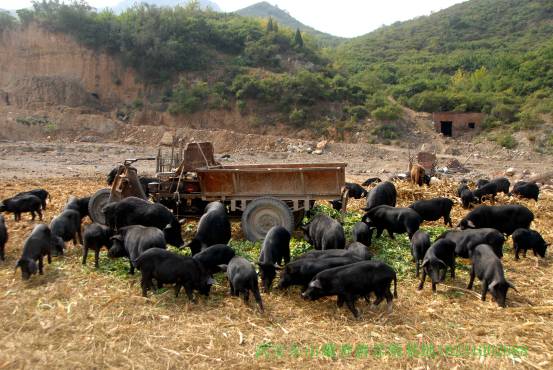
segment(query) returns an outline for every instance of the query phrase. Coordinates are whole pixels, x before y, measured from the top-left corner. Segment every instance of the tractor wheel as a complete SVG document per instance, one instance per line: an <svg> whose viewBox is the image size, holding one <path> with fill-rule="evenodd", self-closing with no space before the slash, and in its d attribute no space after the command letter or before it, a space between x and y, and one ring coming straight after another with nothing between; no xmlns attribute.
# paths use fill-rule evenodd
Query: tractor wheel
<svg viewBox="0 0 553 370"><path fill-rule="evenodd" d="M105 216L102 210L105 205L109 203L111 193L111 189L101 189L94 194L91 198L88 206L90 218L91 218L93 222L98 223L102 225L106 224Z"/></svg>
<svg viewBox="0 0 553 370"><path fill-rule="evenodd" d="M294 229L294 217L290 208L282 201L278 199L270 197L263 197L252 200L247 206L243 213L241 223L243 232L248 240L255 242L264 238L268 231L274 226L279 225L285 227L291 234Z"/></svg>

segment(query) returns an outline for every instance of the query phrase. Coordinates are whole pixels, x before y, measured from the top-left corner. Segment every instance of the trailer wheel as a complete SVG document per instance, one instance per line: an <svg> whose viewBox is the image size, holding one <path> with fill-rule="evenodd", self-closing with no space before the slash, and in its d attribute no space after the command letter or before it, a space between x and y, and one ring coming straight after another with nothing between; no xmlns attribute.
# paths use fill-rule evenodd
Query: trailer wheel
<svg viewBox="0 0 553 370"><path fill-rule="evenodd" d="M94 194L91 198L88 205L89 215L93 222L98 223L102 225L106 224L105 216L102 211L103 207L108 203L111 193L111 189L101 189Z"/></svg>
<svg viewBox="0 0 553 370"><path fill-rule="evenodd" d="M279 225L285 227L291 234L294 229L294 217L290 208L282 201L278 199L270 197L263 197L252 200L247 206L245 211L243 212L241 221L242 229L247 239L254 242L264 238L268 231L274 226Z"/></svg>

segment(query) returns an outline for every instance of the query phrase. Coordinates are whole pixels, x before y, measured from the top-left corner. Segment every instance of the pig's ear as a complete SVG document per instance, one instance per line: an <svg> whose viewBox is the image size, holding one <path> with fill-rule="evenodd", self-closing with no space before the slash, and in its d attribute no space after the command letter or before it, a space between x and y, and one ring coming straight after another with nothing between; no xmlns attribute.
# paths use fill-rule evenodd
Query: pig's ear
<svg viewBox="0 0 553 370"><path fill-rule="evenodd" d="M276 263L275 262L274 267L276 270L283 270L283 267L279 265Z"/></svg>
<svg viewBox="0 0 553 370"><path fill-rule="evenodd" d="M493 291L495 287L497 284L497 282L495 281L491 283L488 287L489 290L492 291Z"/></svg>
<svg viewBox="0 0 553 370"><path fill-rule="evenodd" d="M171 223L170 223L166 225L164 229L165 230L171 229L172 227Z"/></svg>
<svg viewBox="0 0 553 370"><path fill-rule="evenodd" d="M315 288L322 289L322 287L319 279L314 279L316 280L311 281L309 285L311 287Z"/></svg>
<svg viewBox="0 0 553 370"><path fill-rule="evenodd" d="M506 283L507 281L508 286L514 290L518 293L518 291L514 285L509 281L507 279Z"/></svg>
<svg viewBox="0 0 553 370"><path fill-rule="evenodd" d="M429 261L428 259L424 259L421 265L421 267L425 267L428 263Z"/></svg>
<svg viewBox="0 0 553 370"><path fill-rule="evenodd" d="M468 220L467 222L467 226L471 228L476 228L476 226L473 222L472 220Z"/></svg>
<svg viewBox="0 0 553 370"><path fill-rule="evenodd" d="M227 271L228 265L226 264L222 264L217 266L221 271L222 272L223 272Z"/></svg>
<svg viewBox="0 0 553 370"><path fill-rule="evenodd" d="M119 235L114 235L109 239L112 240L118 240L118 241L122 242L122 238L121 235L117 234Z"/></svg>
<svg viewBox="0 0 553 370"><path fill-rule="evenodd" d="M186 220L185 218L182 219L177 222L182 225L183 224L187 221Z"/></svg>
<svg viewBox="0 0 553 370"><path fill-rule="evenodd" d="M438 262L442 265L443 265L444 268L447 269L447 265L442 260L438 260Z"/></svg>

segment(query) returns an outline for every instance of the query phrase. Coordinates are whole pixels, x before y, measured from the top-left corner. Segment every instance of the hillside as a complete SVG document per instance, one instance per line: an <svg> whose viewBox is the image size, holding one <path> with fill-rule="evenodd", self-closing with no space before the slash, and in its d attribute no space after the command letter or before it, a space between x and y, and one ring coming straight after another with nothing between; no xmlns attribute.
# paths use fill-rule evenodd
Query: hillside
<svg viewBox="0 0 553 370"><path fill-rule="evenodd" d="M142 124L166 123L188 125L192 122L202 128L216 123L221 127L229 127L249 132L298 132L344 138L354 130L362 129L367 119L375 110L381 119L398 119L401 111L382 96L376 96L349 82L347 77L338 72L322 54L319 48L311 42L299 42L293 30L283 27L271 31L265 21L233 14L201 10L196 3L185 7L166 8L143 4L132 7L119 15L107 10L99 12L84 3L65 4L52 1L33 4L33 9L19 12L20 22L7 16L0 20L0 29L5 30L0 41L0 56L10 68L0 75L0 93L10 105L12 101L24 108L39 106L66 106L113 112L111 115ZM379 131L380 125L376 125L366 132L390 136L387 129ZM39 58L25 58L28 49ZM396 129L389 139L399 137ZM39 67L32 69L32 63L38 63Z"/></svg>
<svg viewBox="0 0 553 370"><path fill-rule="evenodd" d="M270 17L277 21L278 23L294 30L297 29L314 37L316 41L322 46L334 47L338 45L346 39L319 31L302 23L293 17L287 12L267 2L263 1L239 10L234 13L248 17L252 17L266 19Z"/></svg>
<svg viewBox="0 0 553 370"><path fill-rule="evenodd" d="M553 111L552 91L553 87L553 70L549 67L553 62L553 3L547 0L529 1L507 0L471 0L430 15L384 27L371 33L351 40L339 46L335 55L336 65L351 74L356 81L362 81L367 88L385 89L402 103L418 111L452 110L463 111L481 111L492 114L489 124L494 125L518 121L527 128L541 121L540 115Z"/></svg>
<svg viewBox="0 0 553 370"><path fill-rule="evenodd" d="M343 45L340 51L347 60L346 64L351 69L358 69L372 63L385 61L392 62L400 60L410 52L437 54L464 51L479 51L484 50L497 52L508 51L527 51L543 44L543 42L550 39L553 32L553 3L546 0L528 1L506 0L472 0L451 7L428 16L419 17L405 22L397 22L390 26L386 26L368 34L351 40Z"/></svg>
<svg viewBox="0 0 553 370"><path fill-rule="evenodd" d="M284 11L263 2L250 7L248 16L204 10L198 2L172 8L145 4L133 6L118 15L108 10L100 12L84 3L35 2L33 8L18 11L19 20L0 12L0 56L8 68L0 70L0 95L21 105L84 106L143 124L197 125L204 128L214 124L227 128L239 127L241 131L295 135L299 131L314 136L327 135L341 139L353 137L354 132L368 133L368 142L407 142L420 127L430 130L430 120L418 122L396 103L418 112L447 111L476 111L488 113L484 126L486 137L512 149L519 140L548 152L553 151L553 129L550 123L553 109L553 7L551 1L471 0L431 15L387 26L364 36L345 41L335 48L321 48L304 31L305 42L294 32L298 22ZM266 20L254 18L255 13L271 16L281 27L271 28ZM530 132L524 139L517 131Z"/></svg>

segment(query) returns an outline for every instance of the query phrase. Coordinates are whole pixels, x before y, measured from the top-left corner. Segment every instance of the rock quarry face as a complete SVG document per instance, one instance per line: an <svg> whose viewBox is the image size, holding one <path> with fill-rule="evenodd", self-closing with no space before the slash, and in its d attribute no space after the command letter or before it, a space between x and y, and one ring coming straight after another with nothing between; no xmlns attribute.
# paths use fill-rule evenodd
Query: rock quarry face
<svg viewBox="0 0 553 370"><path fill-rule="evenodd" d="M41 29L34 25L30 25L24 29L0 33L0 91L0 105L27 105L31 103L39 103L69 106L87 106L100 104L106 107L112 107L120 103L129 103L144 90L143 86L135 82L134 74L105 53L99 53L81 46L68 36L50 33Z"/></svg>
<svg viewBox="0 0 553 370"><path fill-rule="evenodd" d="M70 107L78 107L83 106L100 109L102 105L99 99L95 97L94 93L87 92L81 82L77 79L57 76L33 76L31 77L24 77L10 82L6 88L4 99L10 105L14 105L20 107L38 107L52 105L62 105Z"/></svg>

